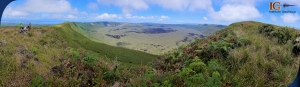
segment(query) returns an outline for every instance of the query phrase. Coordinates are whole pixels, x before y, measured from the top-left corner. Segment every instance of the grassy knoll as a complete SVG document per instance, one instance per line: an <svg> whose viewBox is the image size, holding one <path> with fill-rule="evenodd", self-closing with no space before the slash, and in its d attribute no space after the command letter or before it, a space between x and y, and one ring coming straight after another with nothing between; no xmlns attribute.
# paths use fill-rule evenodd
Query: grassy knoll
<svg viewBox="0 0 300 87"><path fill-rule="evenodd" d="M154 65L157 70L156 75L150 80L157 86L201 86L215 87L224 86L270 86L270 87L277 86L287 86L293 82L297 74L299 65L299 55L295 49L300 46L295 41L296 38L300 36L299 30L286 27L281 27L269 24L260 23L258 22L247 21L245 22L234 23L222 30L208 37L194 42L187 46L182 47L169 54L164 55L157 60ZM163 72L165 73L158 73Z"/></svg>

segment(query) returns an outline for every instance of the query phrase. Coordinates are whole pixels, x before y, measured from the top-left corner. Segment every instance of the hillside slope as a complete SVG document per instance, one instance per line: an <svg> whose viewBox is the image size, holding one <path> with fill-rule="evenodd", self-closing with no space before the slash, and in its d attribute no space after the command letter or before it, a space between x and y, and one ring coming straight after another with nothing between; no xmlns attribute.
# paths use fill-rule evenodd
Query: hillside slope
<svg viewBox="0 0 300 87"><path fill-rule="evenodd" d="M158 72L162 72L154 77L160 77L160 79L154 78L149 81L155 81L155 85L164 86L180 86L178 87L187 86L205 86L209 87L214 86L234 86L232 87L249 86L251 87L256 86L260 87L265 86L271 87L278 86L287 86L293 82L297 74L299 65L299 51L300 43L295 39L300 37L300 31L294 29L285 27L281 27L273 25L250 21L234 23L222 30L214 34L203 39L197 40L189 45L184 47L181 47L177 50L171 53L161 57L154 62L154 65Z"/></svg>
<svg viewBox="0 0 300 87"><path fill-rule="evenodd" d="M146 63L150 61L154 58L155 58L155 55L154 55L139 51L127 49L126 48L116 47L104 44L105 43L100 43L92 41L85 37L81 34L75 31L74 30L72 27L72 23L68 23L70 22L62 24L62 26L57 28L56 30L58 30L58 36L61 36L61 40L65 41L70 44L67 45L77 48L77 47L93 51L99 54L100 54L101 57L113 58L117 57L119 58L118 60L122 62L130 63L139 64L142 62Z"/></svg>
<svg viewBox="0 0 300 87"><path fill-rule="evenodd" d="M110 83L110 79L113 79L114 74L110 73L118 68L125 71L118 73L124 76L133 77L138 74L136 70L127 71L130 69L136 69L136 67L142 67L149 62L150 62L157 56L154 55L138 51L117 47L110 46L105 44L92 41L70 28L70 23L65 23L60 25L40 27L35 27L23 34L19 33L19 29L16 27L0 27L0 86L9 87L13 86L13 87L36 86L64 86L62 87L71 86L87 86L92 84L101 83L102 85ZM94 82L90 79L96 80Z"/></svg>

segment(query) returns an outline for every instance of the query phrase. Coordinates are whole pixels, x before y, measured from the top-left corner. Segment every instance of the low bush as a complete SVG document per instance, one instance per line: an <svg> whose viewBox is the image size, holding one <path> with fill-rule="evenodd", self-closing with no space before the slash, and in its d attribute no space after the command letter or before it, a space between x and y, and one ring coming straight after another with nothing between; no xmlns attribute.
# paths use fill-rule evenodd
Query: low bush
<svg viewBox="0 0 300 87"><path fill-rule="evenodd" d="M121 75L115 71L114 70L110 70L110 71L105 72L103 78L103 79L109 83L114 83L116 81L120 80Z"/></svg>
<svg viewBox="0 0 300 87"><path fill-rule="evenodd" d="M241 37L243 38L239 38L237 42L237 46L244 46L252 44L251 43L250 39L247 37Z"/></svg>
<svg viewBox="0 0 300 87"><path fill-rule="evenodd" d="M189 77L185 80L185 84L191 87L204 87L206 82L206 80L203 74L201 73L199 73L194 75L190 77Z"/></svg>
<svg viewBox="0 0 300 87"><path fill-rule="evenodd" d="M206 64L202 62L194 62L190 64L189 67L190 68L197 73L201 73L206 71L207 69L206 68Z"/></svg>
<svg viewBox="0 0 300 87"><path fill-rule="evenodd" d="M228 55L230 49L233 48L233 43L231 43L221 40L220 40L216 42L212 42L205 47L204 50L202 50L204 54L198 56L201 56L207 58L226 58ZM206 61L210 61L208 60L206 59Z"/></svg>
<svg viewBox="0 0 300 87"><path fill-rule="evenodd" d="M39 75L37 76L33 78L32 77L31 84L30 83L29 87L44 87L45 81L43 77Z"/></svg>
<svg viewBox="0 0 300 87"><path fill-rule="evenodd" d="M96 65L98 60L97 56L94 54L86 54L83 60L83 61L86 65L91 67Z"/></svg>

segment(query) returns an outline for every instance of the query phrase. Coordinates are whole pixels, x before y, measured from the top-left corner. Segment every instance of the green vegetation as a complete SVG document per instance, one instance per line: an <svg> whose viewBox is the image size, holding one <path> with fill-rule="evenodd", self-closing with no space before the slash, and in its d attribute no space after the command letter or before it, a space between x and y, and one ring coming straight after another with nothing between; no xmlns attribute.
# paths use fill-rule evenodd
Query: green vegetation
<svg viewBox="0 0 300 87"><path fill-rule="evenodd" d="M38 86L85 86L93 85L97 86L104 85L111 85L118 81L125 83L124 79L135 78L135 75L140 75L138 67L146 67L145 65L157 56L143 52L110 46L105 44L92 41L75 31L71 28L72 24L68 23L58 25L45 27L35 27L23 34L18 33L19 29L14 27L1 27L0 38L0 86L18 86L16 87L31 86L35 87ZM112 79L109 78L115 74L120 78ZM108 73L114 73L114 74L106 74Z"/></svg>
<svg viewBox="0 0 300 87"><path fill-rule="evenodd" d="M153 87L210 87L231 86L235 87L246 86L288 86L293 81L297 74L299 65L300 43L298 39L300 35L299 31L291 28L278 26L256 22L247 21L245 22L234 23L227 27L203 39L198 39L188 45L183 45L166 54L158 56L123 48L110 46L102 43L95 42L89 39L75 30L75 26L84 26L68 22L63 24L45 27L36 27L24 34L18 33L18 29L14 27L1 27L0 38L0 86L8 87L13 86L21 87L26 86L36 87L51 86L67 87L72 86L115 86L144 87L148 86ZM123 45L126 43L120 42L119 45Z"/></svg>
<svg viewBox="0 0 300 87"><path fill-rule="evenodd" d="M222 30L212 35L201 40L197 40L189 45L179 49L156 60L155 67L158 70L167 74L174 73L161 80L156 84L161 84L166 81L171 82L170 85L183 86L209 86L207 87L231 86L288 86L294 79L298 70L299 60L297 45L299 42L294 41L300 34L298 30L293 29L286 27L279 27L272 25L249 21L247 22L234 23ZM291 50L295 47L295 51ZM182 53L179 57L178 53Z"/></svg>
<svg viewBox="0 0 300 87"><path fill-rule="evenodd" d="M43 87L45 83L44 78L43 77L39 75L40 76L37 76L33 78L32 77L32 81L29 87Z"/></svg>

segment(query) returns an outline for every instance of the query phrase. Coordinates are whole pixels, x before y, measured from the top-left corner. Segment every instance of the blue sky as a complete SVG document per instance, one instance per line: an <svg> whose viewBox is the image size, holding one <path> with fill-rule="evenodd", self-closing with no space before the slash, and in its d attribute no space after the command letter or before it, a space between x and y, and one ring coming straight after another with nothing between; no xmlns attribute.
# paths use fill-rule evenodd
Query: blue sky
<svg viewBox="0 0 300 87"><path fill-rule="evenodd" d="M21 22L44 23L61 23L67 21L86 22L107 21L126 22L139 23L148 22L157 23L174 24L191 23L200 24L204 23L211 24L222 24L227 25L235 22L244 21L248 21L248 20L274 24L284 26L288 26L300 28L300 18L299 14L300 10L300 0L222 0L224 1L218 0L18 0L9 4L4 11L1 22ZM296 5L298 5L286 8L281 7L281 10L287 10L296 11L296 13L269 13L269 2L280 2L282 6L282 4L286 3Z"/></svg>

